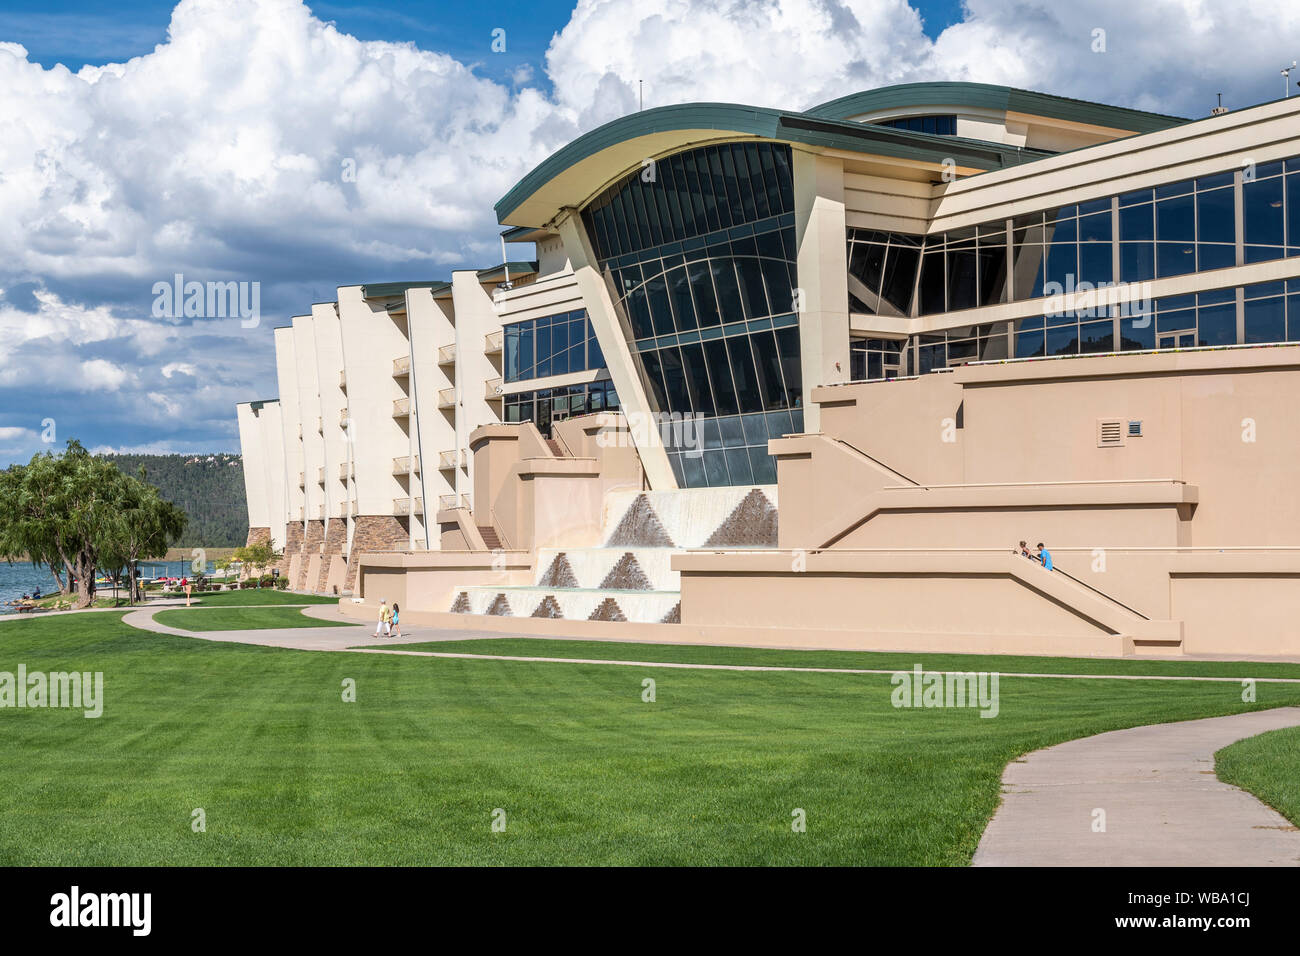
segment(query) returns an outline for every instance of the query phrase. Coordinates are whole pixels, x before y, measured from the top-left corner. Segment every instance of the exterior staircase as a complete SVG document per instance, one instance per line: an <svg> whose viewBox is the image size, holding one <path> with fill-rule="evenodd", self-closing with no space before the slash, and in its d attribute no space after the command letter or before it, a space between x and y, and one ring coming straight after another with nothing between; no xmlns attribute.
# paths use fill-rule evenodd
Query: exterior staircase
<svg viewBox="0 0 1300 956"><path fill-rule="evenodd" d="M671 556L690 548L775 548L778 517L775 486L713 488L655 492L617 491L605 495L600 547L542 548L536 553L532 585L503 587L480 585L459 588L450 610L457 613L504 616L653 623L680 623L680 575L671 568ZM485 542L490 544L487 528L479 528Z"/></svg>

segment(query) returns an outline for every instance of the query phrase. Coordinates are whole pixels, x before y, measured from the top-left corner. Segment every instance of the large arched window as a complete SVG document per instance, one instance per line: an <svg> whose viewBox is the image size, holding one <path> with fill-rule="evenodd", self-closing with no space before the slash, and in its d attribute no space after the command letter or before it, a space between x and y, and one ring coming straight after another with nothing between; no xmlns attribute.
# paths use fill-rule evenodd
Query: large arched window
<svg viewBox="0 0 1300 956"><path fill-rule="evenodd" d="M774 483L775 463L767 453L767 439L802 430L801 377L797 321L797 281L790 149L778 143L715 144L666 157L635 171L604 192L583 211L584 224L615 295L620 320L654 413L689 419L685 429L661 429L678 482L684 487Z"/></svg>

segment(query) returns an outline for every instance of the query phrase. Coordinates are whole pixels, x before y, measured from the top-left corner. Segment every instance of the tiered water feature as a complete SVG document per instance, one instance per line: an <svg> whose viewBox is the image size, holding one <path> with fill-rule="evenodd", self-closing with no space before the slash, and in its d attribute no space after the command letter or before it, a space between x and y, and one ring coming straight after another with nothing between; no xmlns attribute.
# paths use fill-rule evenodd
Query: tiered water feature
<svg viewBox="0 0 1300 956"><path fill-rule="evenodd" d="M692 548L775 548L777 540L777 489L773 486L731 487L652 492L619 491L605 495L601 547L538 549L532 586L468 586L459 590L450 610L459 613L582 620L680 623L680 575L671 569L671 555Z"/></svg>

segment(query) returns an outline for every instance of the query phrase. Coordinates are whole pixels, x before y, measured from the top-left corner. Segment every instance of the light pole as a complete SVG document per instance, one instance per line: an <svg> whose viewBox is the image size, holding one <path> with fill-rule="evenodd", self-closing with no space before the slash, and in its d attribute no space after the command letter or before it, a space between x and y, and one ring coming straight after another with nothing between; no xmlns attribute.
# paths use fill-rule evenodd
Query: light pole
<svg viewBox="0 0 1300 956"><path fill-rule="evenodd" d="M1289 68L1281 69L1280 73L1284 78L1284 98L1289 98L1289 77L1292 71L1296 69L1297 65L1297 61L1293 61Z"/></svg>

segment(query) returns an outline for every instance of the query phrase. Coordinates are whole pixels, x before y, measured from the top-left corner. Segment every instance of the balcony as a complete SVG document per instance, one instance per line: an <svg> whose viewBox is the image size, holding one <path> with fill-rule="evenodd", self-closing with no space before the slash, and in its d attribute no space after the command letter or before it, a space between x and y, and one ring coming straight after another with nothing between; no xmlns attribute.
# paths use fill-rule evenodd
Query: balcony
<svg viewBox="0 0 1300 956"><path fill-rule="evenodd" d="M399 498L393 500L393 511L394 515L423 515L423 503L422 498Z"/></svg>
<svg viewBox="0 0 1300 956"><path fill-rule="evenodd" d="M393 405L393 418L397 419L409 417L411 408L411 400L410 397L394 400Z"/></svg>
<svg viewBox="0 0 1300 956"><path fill-rule="evenodd" d="M454 408L456 404L456 389L453 387L439 390L438 395L438 408Z"/></svg>
<svg viewBox="0 0 1300 956"><path fill-rule="evenodd" d="M318 434L323 434L323 416L318 416L316 424L316 429Z"/></svg>
<svg viewBox="0 0 1300 956"><path fill-rule="evenodd" d="M348 410L346 407L339 410L339 419L340 427L347 429L349 420Z"/></svg>
<svg viewBox="0 0 1300 956"><path fill-rule="evenodd" d="M454 470L459 466L463 466L464 462L463 454L458 450L452 450L442 451L439 456L439 470Z"/></svg>
<svg viewBox="0 0 1300 956"><path fill-rule="evenodd" d="M301 521L305 520L306 514L305 507L300 507L298 510L297 520Z"/></svg>
<svg viewBox="0 0 1300 956"><path fill-rule="evenodd" d="M484 339L484 355L497 355L501 354L503 346L503 331L499 330L485 334Z"/></svg>
<svg viewBox="0 0 1300 956"><path fill-rule="evenodd" d="M503 383L501 378L493 378L485 381L485 398L489 401L498 401L502 399L502 391Z"/></svg>
<svg viewBox="0 0 1300 956"><path fill-rule="evenodd" d="M318 467L317 484L324 484L326 479L325 474L326 470L324 466Z"/></svg>
<svg viewBox="0 0 1300 956"><path fill-rule="evenodd" d="M305 472L300 472L298 478L298 488L305 488Z"/></svg>
<svg viewBox="0 0 1300 956"><path fill-rule="evenodd" d="M322 503L317 508L318 517L321 519L325 519L327 517L326 510L326 505Z"/></svg>
<svg viewBox="0 0 1300 956"><path fill-rule="evenodd" d="M438 349L438 366L447 366L454 365L456 358L456 347L454 342L443 346Z"/></svg>
<svg viewBox="0 0 1300 956"><path fill-rule="evenodd" d="M471 499L469 495L458 495L453 494L439 496L439 510L449 510L458 508L471 509L470 503Z"/></svg>
<svg viewBox="0 0 1300 956"><path fill-rule="evenodd" d="M304 435L304 431L302 423L300 422L297 427L297 435L299 440L303 439Z"/></svg>
<svg viewBox="0 0 1300 956"><path fill-rule="evenodd" d="M392 474L396 476L414 474L418 474L419 470L419 456L405 456L403 457L395 457L393 460Z"/></svg>
<svg viewBox="0 0 1300 956"><path fill-rule="evenodd" d="M410 374L411 362L409 355L396 358L393 361L393 367L392 374L394 378L406 377Z"/></svg>
<svg viewBox="0 0 1300 956"><path fill-rule="evenodd" d="M340 370L339 377L339 387L342 389L346 389L346 370Z"/></svg>
<svg viewBox="0 0 1300 956"><path fill-rule="evenodd" d="M339 479L345 481L354 476L354 472L346 461L339 464Z"/></svg>

